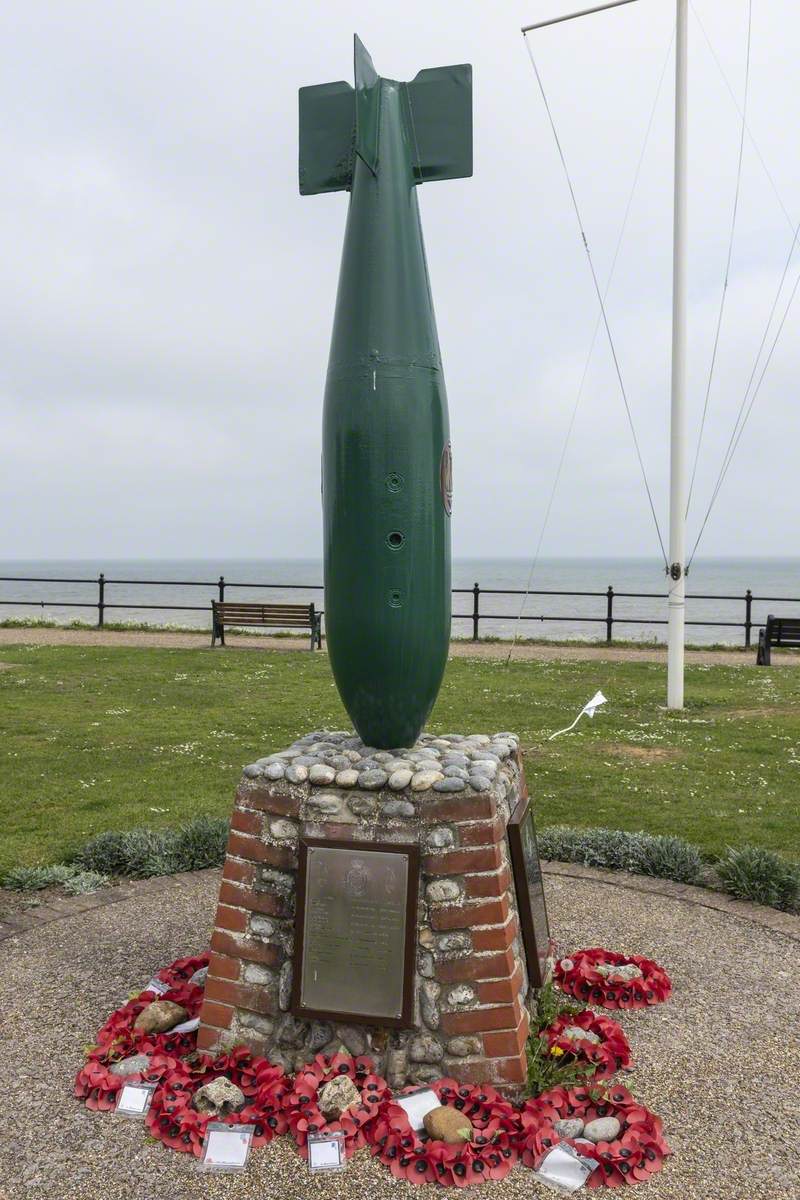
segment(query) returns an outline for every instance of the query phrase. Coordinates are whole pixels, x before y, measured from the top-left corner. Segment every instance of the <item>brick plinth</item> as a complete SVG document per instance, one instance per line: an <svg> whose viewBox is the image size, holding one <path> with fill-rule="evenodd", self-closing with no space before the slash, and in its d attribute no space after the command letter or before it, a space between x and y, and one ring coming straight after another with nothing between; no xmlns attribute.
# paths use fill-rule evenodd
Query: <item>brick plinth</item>
<svg viewBox="0 0 800 1200"><path fill-rule="evenodd" d="M338 763L358 742L344 734L317 734L302 740L281 757L273 756L248 768L237 792L211 947L212 952L198 1038L200 1049L213 1050L243 1043L292 1071L318 1054L345 1048L354 1054L369 1053L394 1088L447 1075L465 1082L487 1082L512 1093L525 1081L529 989L506 833L508 819L527 789L515 737L507 734L478 740L487 778L477 776L460 791L430 790L349 787L293 781L304 770L284 771L300 754ZM299 840L302 835L360 842L414 843L420 846L421 860L413 1027L398 1031L360 1023L297 1019L290 1011L293 964L295 895ZM471 737L435 739L425 734L413 753L439 746L439 758L470 759Z"/></svg>

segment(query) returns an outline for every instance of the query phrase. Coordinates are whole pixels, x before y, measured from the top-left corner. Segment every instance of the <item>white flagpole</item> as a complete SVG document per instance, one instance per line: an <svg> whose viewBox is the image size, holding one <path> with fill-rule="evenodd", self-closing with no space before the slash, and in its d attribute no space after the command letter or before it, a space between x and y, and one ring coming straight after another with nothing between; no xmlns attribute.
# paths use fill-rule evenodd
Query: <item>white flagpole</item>
<svg viewBox="0 0 800 1200"><path fill-rule="evenodd" d="M675 130L673 261L673 307L670 452L670 497L668 633L667 708L682 709L684 704L685 581L686 402L687 355L687 132L688 84L688 0L677 0Z"/></svg>

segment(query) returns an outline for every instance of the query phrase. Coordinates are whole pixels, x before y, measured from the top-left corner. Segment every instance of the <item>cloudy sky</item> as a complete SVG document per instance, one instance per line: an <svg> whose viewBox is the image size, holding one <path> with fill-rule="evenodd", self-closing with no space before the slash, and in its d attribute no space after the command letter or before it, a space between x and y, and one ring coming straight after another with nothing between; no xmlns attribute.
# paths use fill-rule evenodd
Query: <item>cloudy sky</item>
<svg viewBox="0 0 800 1200"><path fill-rule="evenodd" d="M560 165L519 29L521 23L581 6L562 0L486 4L483 0L275 4L262 0L7 0L0 15L0 208L4 246L0 262L0 557L315 556L320 550L319 466L321 406L347 196L299 197L297 186L297 87L352 76L352 32L358 30L383 75L408 80L421 68L469 60L474 65L475 171L473 179L426 185L420 199L449 396L455 460L454 551L461 555L529 555L535 545L598 311ZM793 0L755 0L748 124L774 182L747 139L730 285L690 531L697 529L739 406L800 212L800 155L798 151L800 14ZM599 276L605 281L674 23L673 0L642 0L623 9L534 34L534 48L574 178ZM609 314L662 526L667 513L671 235L672 64L670 60L609 299ZM606 341L595 349L542 552L547 555L650 555L658 550ZM796 553L800 297L789 318L703 543L706 554ZM690 432L694 446L718 311L733 201L740 119L694 15L691 19L691 113ZM739 103L743 92L748 0L693 0Z"/></svg>

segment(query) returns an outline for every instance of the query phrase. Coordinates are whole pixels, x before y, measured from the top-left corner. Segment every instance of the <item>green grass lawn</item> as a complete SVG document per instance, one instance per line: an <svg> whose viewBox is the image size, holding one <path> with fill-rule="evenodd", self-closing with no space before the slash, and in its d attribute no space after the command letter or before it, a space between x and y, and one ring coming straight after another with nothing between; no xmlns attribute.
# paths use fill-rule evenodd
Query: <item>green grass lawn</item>
<svg viewBox="0 0 800 1200"><path fill-rule="evenodd" d="M0 669L0 868L60 860L98 831L144 825L173 827L199 813L228 816L242 766L313 729L348 725L324 655L229 648L223 651L141 648L4 646L0 658L10 669ZM800 858L800 669L789 667L766 669L693 666L687 669L687 709L681 714L664 712L665 672L661 665L644 663L515 662L457 659L451 662L429 727L439 732L514 730L520 734L540 827L557 823L676 833L713 853L751 842ZM610 701L592 722L584 719L574 733L548 743L547 734L567 724L599 686Z"/></svg>

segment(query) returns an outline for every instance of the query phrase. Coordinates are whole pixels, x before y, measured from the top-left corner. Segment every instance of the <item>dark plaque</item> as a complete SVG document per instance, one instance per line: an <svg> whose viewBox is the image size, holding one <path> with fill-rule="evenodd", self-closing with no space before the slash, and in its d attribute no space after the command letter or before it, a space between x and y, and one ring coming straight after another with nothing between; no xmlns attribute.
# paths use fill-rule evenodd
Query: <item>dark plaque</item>
<svg viewBox="0 0 800 1200"><path fill-rule="evenodd" d="M538 989L544 982L550 939L542 876L532 809L529 798L525 797L521 800L510 819L508 826L508 834L515 887L530 984Z"/></svg>
<svg viewBox="0 0 800 1200"><path fill-rule="evenodd" d="M304 837L300 839L292 1007L295 1016L406 1026L413 1023L413 972L419 868L418 846L377 843L357 843Z"/></svg>

